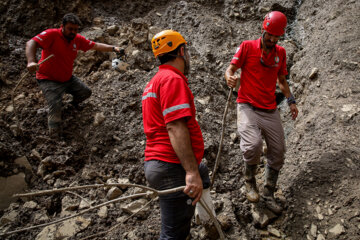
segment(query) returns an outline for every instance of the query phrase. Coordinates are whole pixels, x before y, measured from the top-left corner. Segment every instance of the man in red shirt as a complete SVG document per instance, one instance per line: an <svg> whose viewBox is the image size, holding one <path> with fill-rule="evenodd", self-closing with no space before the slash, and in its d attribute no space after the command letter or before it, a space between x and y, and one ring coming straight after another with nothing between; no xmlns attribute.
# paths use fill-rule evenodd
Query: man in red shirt
<svg viewBox="0 0 360 240"><path fill-rule="evenodd" d="M194 102L194 97L188 86L188 80L185 75L189 73L190 59L185 39L177 32L172 30L165 30L155 35L152 40L152 47L154 55L159 58L161 64L157 73L146 86L142 96L142 106L144 131L146 135L145 164L145 176L151 187L159 190L163 190L186 185L184 191L160 196L161 219L162 223L160 239L186 239L189 233L191 220L195 209L194 205L199 201L203 194L209 194L210 182L207 167L201 163L204 150L204 144L202 134L198 123L195 118L196 112Z"/></svg>
<svg viewBox="0 0 360 240"><path fill-rule="evenodd" d="M72 74L74 61L77 55L78 50L87 51L91 49L106 52L114 51L121 52L118 47L91 41L78 34L79 27L82 23L74 13L68 13L63 17L62 26L58 29L47 29L34 37L26 43L26 47L27 67L30 72L36 72L36 78L40 87L49 106L48 120L48 124L50 136L57 138L61 133L61 119L62 97L64 93L70 93L73 97L72 104L77 108L79 103L90 97L91 93L91 89L85 85L82 81ZM42 52L40 62L52 54L55 55L50 60L39 66L36 62L36 52L37 48L42 48Z"/></svg>
<svg viewBox="0 0 360 240"><path fill-rule="evenodd" d="M298 114L295 98L291 93L286 78L287 73L286 64L286 52L284 48L275 44L284 33L287 22L286 16L282 12L275 11L266 15L263 24L262 37L256 40L244 41L239 47L225 73L225 78L229 87L234 88L239 78L233 74L240 68L241 69L240 86L237 100L238 104L237 108L238 116L237 124L239 133L241 137L240 147L242 152L245 163L245 178L247 193L247 197L250 202L255 202L259 201L259 196L255 178L256 170L260 160L260 156L262 152L262 136L267 144L267 163L265 167L265 183L263 197L269 209L278 214L282 213L282 207L274 200L274 194L279 172L283 165L284 161L285 145L284 134L279 113L276 105L275 96L276 82L285 96L289 105L293 120L295 120Z"/></svg>

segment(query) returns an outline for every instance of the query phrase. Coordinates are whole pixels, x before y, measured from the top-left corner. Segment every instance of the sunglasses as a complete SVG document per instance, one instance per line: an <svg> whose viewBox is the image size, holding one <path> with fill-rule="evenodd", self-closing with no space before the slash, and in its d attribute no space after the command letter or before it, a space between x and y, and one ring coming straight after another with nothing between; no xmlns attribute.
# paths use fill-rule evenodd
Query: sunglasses
<svg viewBox="0 0 360 240"><path fill-rule="evenodd" d="M270 65L266 63L265 62L263 59L263 50L261 50L261 52L260 63L265 67L270 68L274 68L279 66L279 58L275 48L276 55L274 59L274 64Z"/></svg>

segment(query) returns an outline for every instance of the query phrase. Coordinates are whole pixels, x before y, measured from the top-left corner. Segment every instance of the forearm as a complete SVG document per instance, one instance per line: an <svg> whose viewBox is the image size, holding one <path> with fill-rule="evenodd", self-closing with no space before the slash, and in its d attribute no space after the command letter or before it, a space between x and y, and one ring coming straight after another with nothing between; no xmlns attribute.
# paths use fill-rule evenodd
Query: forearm
<svg viewBox="0 0 360 240"><path fill-rule="evenodd" d="M198 172L198 165L194 154L192 149L190 135L189 131L187 127L185 119L181 119L174 121L167 124L167 128L170 139L171 144L177 156L180 160L181 164L186 172Z"/></svg>
<svg viewBox="0 0 360 240"><path fill-rule="evenodd" d="M225 78L227 81L231 78L230 77L234 75L235 73L233 69L229 67L225 72Z"/></svg>
<svg viewBox="0 0 360 240"><path fill-rule="evenodd" d="M31 39L32 40L29 40L26 44L26 50L25 50L27 61L28 63L35 62L36 62L36 53L37 45L36 41L35 41Z"/></svg>
<svg viewBox="0 0 360 240"><path fill-rule="evenodd" d="M281 91L287 99L288 98L291 96L291 92L287 81L286 80L285 76L279 76L278 80L278 84Z"/></svg>
<svg viewBox="0 0 360 240"><path fill-rule="evenodd" d="M106 44L100 43L95 43L95 44L92 49L93 50L105 52L110 52L114 51L114 46Z"/></svg>

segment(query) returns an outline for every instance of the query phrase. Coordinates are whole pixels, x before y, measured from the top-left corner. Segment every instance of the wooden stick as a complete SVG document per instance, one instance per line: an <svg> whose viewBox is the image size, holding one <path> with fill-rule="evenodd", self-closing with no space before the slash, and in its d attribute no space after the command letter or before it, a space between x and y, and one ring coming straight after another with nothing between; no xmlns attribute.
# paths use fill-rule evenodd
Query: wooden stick
<svg viewBox="0 0 360 240"><path fill-rule="evenodd" d="M225 240L225 237L223 232L222 231L221 227L216 218L213 214L208 206L204 200L200 198L200 203L202 206L207 212L211 218L214 223L215 226L219 234L220 240Z"/></svg>
<svg viewBox="0 0 360 240"><path fill-rule="evenodd" d="M158 192L158 191L149 187L144 186L135 184L129 184L111 183L103 183L105 184L101 184L87 185L70 187L55 189L46 190L35 192L26 193L13 195L13 197L30 197L34 196L50 194L69 191L75 190L79 190L93 188L108 187L115 186L119 187L123 186L130 187L137 187L154 192ZM171 189L167 190L164 191L166 191L173 190Z"/></svg>
<svg viewBox="0 0 360 240"><path fill-rule="evenodd" d="M65 192L76 196L81 199L88 204L89 207L92 207L92 204L88 201L86 200L88 199L86 199L80 195L76 193L69 191L67 191Z"/></svg>
<svg viewBox="0 0 360 240"><path fill-rule="evenodd" d="M16 85L12 92L11 98L13 109L15 115L15 119L17 127L17 132L21 132L20 133L22 136L22 132L20 126L20 125L16 111L14 99L15 92L18 87L23 80L24 79L29 75L29 71L27 71ZM53 54L52 54L38 64L37 65L39 66L45 62L47 61L55 55Z"/></svg>
<svg viewBox="0 0 360 240"><path fill-rule="evenodd" d="M227 101L224 112L222 122L222 129L219 146L216 158L215 164L212 175L211 182L211 188L214 182L216 172L220 161L219 159L220 159L222 147L224 134L225 124L226 117L228 110L228 108L230 101L233 89L234 88L230 88L228 95Z"/></svg>

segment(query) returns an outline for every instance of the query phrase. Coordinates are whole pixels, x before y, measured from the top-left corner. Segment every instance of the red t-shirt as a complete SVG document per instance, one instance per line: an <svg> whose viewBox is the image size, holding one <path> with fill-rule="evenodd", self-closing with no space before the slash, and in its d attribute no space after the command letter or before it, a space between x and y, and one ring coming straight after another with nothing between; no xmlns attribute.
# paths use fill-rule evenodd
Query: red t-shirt
<svg viewBox="0 0 360 240"><path fill-rule="evenodd" d="M242 42L230 63L241 69L240 88L239 87L237 102L240 103L249 103L255 107L267 109L276 109L275 92L277 79L279 75L287 75L288 73L286 67L286 52L283 47L276 45L267 55L264 50L262 58L265 64L273 67L266 67L262 65L260 61L262 49L261 48L261 38L254 40L250 40Z"/></svg>
<svg viewBox="0 0 360 240"><path fill-rule="evenodd" d="M95 43L89 40L78 34L76 36L72 41L68 42L68 40L63 36L61 27L58 29L48 29L44 31L32 38L32 40L36 41L42 49L41 58L39 62L43 60L50 55L54 53L54 57L42 64L36 74L36 79L44 79L56 81L61 82L65 82L71 79L73 68L73 64L75 59L77 55L78 50L87 51L93 47Z"/></svg>
<svg viewBox="0 0 360 240"><path fill-rule="evenodd" d="M181 163L172 147L166 126L167 123L182 118L187 118L187 126L189 130L191 140L192 148L198 164L201 162L204 151L204 144L202 134L198 123L195 118L196 112L194 102L194 97L188 86L188 80L179 70L169 65L161 65L158 72L147 85L142 96L142 106L144 130L147 139L145 153L145 161L155 159L167 162Z"/></svg>

